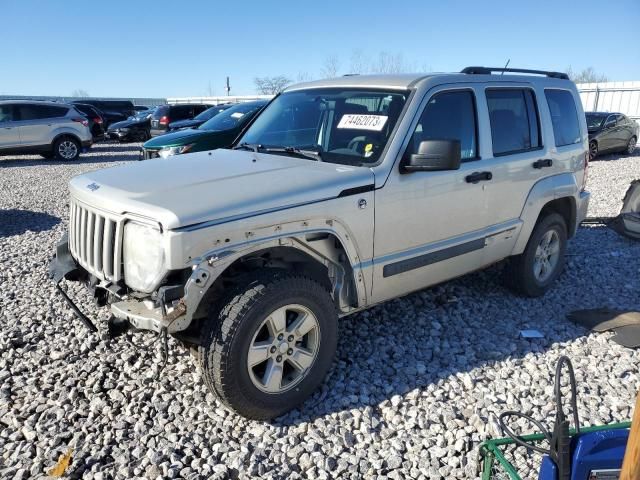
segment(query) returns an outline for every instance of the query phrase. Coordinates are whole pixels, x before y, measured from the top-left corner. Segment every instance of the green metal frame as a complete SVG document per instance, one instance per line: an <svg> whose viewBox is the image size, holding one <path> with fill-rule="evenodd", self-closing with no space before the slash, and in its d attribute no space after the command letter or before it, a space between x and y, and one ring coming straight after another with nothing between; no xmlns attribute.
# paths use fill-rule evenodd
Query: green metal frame
<svg viewBox="0 0 640 480"><path fill-rule="evenodd" d="M482 480L490 480L494 465L498 464L511 480L522 480L515 468L505 457L500 447L515 445L514 439L508 437L498 439L488 440L482 443L479 448L480 461L482 465ZM580 433L587 433L605 430L630 428L632 422L621 422L612 424L587 427L581 428ZM533 443L539 442L545 440L544 434L530 434L518 437L526 442ZM570 436L576 435L575 429L570 429Z"/></svg>

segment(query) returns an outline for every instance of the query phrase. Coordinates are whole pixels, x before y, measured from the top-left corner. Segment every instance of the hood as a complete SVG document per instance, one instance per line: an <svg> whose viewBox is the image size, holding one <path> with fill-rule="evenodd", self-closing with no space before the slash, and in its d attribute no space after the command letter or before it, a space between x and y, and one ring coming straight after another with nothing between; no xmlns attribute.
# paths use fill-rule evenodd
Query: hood
<svg viewBox="0 0 640 480"><path fill-rule="evenodd" d="M109 125L109 130L113 130L121 128L129 128L138 125L144 124L147 120L131 119L133 120L128 120L120 121L113 123Z"/></svg>
<svg viewBox="0 0 640 480"><path fill-rule="evenodd" d="M170 146L178 146L187 144L213 132L210 131L191 129L185 129L161 135L148 140L143 146L145 148L157 149Z"/></svg>
<svg viewBox="0 0 640 480"><path fill-rule="evenodd" d="M189 119L185 120L181 120L169 123L169 128L172 129L191 127L199 126L200 125L205 122L198 120L192 119Z"/></svg>
<svg viewBox="0 0 640 480"><path fill-rule="evenodd" d="M121 166L94 171L73 178L69 185L73 196L88 205L119 214L132 213L159 221L166 230L207 222L221 222L338 197L343 190L373 185L375 176L369 168L345 166L286 156L220 149L212 152L200 152L141 162L134 162Z"/></svg>

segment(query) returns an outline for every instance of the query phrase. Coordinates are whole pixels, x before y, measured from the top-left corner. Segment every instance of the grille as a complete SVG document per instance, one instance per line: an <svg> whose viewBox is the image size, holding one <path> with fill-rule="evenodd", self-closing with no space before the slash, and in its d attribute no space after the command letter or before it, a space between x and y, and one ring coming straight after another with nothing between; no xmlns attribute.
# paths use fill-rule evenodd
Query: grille
<svg viewBox="0 0 640 480"><path fill-rule="evenodd" d="M123 219L94 210L72 199L70 207L69 240L69 248L76 261L90 273L102 280L118 281L122 278L121 251L123 227Z"/></svg>

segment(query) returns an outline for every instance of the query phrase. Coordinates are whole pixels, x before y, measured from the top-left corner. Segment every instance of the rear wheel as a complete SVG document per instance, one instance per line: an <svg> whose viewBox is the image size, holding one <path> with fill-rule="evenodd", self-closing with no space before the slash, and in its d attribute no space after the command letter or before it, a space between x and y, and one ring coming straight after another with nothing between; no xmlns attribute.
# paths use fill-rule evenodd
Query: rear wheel
<svg viewBox="0 0 640 480"><path fill-rule="evenodd" d="M63 137L55 141L53 150L55 157L60 160L75 160L79 157L80 153L80 143L72 137Z"/></svg>
<svg viewBox="0 0 640 480"><path fill-rule="evenodd" d="M551 213L539 220L531 235L523 254L510 258L505 272L506 282L509 287L526 296L537 297L544 294L561 273L564 266L567 237L567 228L564 218L556 213Z"/></svg>
<svg viewBox="0 0 640 480"><path fill-rule="evenodd" d="M595 159L598 154L598 146L597 142L593 141L589 143L589 160L591 160Z"/></svg>
<svg viewBox="0 0 640 480"><path fill-rule="evenodd" d="M629 141L625 150L625 151L628 155L632 155L634 152L636 147L637 139L634 135L629 140Z"/></svg>
<svg viewBox="0 0 640 480"><path fill-rule="evenodd" d="M321 284L309 278L282 271L271 269L244 279L218 306L213 308L203 332L203 340L199 350L200 363L206 384L227 407L248 418L265 420L281 415L304 401L322 382L332 362L337 342L337 314L330 294Z"/></svg>

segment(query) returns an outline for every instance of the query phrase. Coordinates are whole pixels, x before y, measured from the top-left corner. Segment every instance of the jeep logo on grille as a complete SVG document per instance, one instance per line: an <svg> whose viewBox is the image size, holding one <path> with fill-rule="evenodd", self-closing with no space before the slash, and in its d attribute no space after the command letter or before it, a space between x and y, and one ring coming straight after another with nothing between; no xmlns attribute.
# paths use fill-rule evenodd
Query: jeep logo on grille
<svg viewBox="0 0 640 480"><path fill-rule="evenodd" d="M100 187L100 185L94 182L86 186L89 190L94 191L98 190Z"/></svg>

